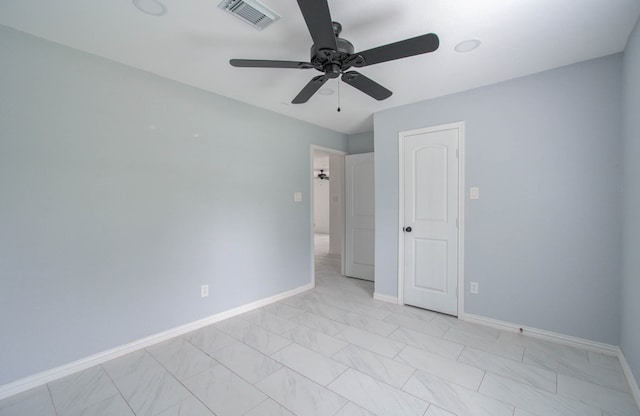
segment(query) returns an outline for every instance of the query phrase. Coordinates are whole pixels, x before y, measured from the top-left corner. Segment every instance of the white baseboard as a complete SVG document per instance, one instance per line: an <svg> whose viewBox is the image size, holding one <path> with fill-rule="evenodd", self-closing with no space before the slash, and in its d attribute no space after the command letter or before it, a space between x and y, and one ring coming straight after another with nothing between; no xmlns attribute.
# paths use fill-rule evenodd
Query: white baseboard
<svg viewBox="0 0 640 416"><path fill-rule="evenodd" d="M557 343L607 355L616 356L619 354L619 348L613 345L589 340L531 327L529 327L472 314L465 313L458 318L462 320L511 332L520 333L524 335Z"/></svg>
<svg viewBox="0 0 640 416"><path fill-rule="evenodd" d="M594 352L602 353L608 355L616 356L620 363L632 395L639 409L640 407L640 389L636 380L621 349L617 346L584 339L553 332L530 327L522 326L507 322L472 314L465 313L458 318L468 322L475 323L506 331L520 333L521 328L523 335L537 338Z"/></svg>
<svg viewBox="0 0 640 416"><path fill-rule="evenodd" d="M621 365L629 386L632 395L635 400L637 406L640 410L640 389L637 381L633 374L625 357L621 349L618 347L618 358Z"/></svg>
<svg viewBox="0 0 640 416"><path fill-rule="evenodd" d="M385 295L374 292L373 297L373 299L377 300L391 303L396 304L398 304L398 298L393 296Z"/></svg>
<svg viewBox="0 0 640 416"><path fill-rule="evenodd" d="M136 351L166 340L176 337L209 325L299 294L313 288L313 284L308 284L291 290L241 306L177 327L131 342L55 368L0 386L0 400L45 384L55 380Z"/></svg>

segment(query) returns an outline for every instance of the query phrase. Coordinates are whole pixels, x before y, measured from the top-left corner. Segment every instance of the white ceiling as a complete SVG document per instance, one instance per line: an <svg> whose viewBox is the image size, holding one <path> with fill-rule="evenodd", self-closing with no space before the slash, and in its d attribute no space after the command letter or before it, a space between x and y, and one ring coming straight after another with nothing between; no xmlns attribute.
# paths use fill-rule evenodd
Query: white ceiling
<svg viewBox="0 0 640 416"><path fill-rule="evenodd" d="M264 31L258 31L217 7L220 0L162 0L169 12L161 17L148 16L136 9L131 0L89 1L85 0L0 0L0 24L206 90L347 134L372 130L372 114L377 111L505 80L585 60L623 51L629 34L640 13L640 0L390 0L328 0L332 18L343 25L342 37L353 42L356 52L430 32L440 35L440 48L433 53L361 68L360 72L393 91L393 96L381 103L343 83L340 88L341 113L336 111L338 100L338 80L331 80L324 86L337 92L328 96L316 95L305 105L288 104L312 77L320 74L315 70L233 68L227 62L232 58L308 61L311 39L295 0L261 0L283 17ZM483 44L473 52L461 54L454 51L455 44L470 38L480 38Z"/></svg>

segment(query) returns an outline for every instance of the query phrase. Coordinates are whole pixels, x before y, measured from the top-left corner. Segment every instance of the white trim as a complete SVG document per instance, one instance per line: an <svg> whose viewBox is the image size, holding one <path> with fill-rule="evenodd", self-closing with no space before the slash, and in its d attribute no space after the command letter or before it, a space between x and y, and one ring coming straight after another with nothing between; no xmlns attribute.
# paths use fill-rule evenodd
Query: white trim
<svg viewBox="0 0 640 416"><path fill-rule="evenodd" d="M311 283L303 286L266 298L244 305L177 327L122 345L64 365L0 386L0 400L45 384L55 380L77 372L103 363L172 338L238 315L299 294L313 288Z"/></svg>
<svg viewBox="0 0 640 416"><path fill-rule="evenodd" d="M464 313L464 260L465 194L465 121L457 122L400 132L398 136L399 150L399 186L398 190L399 200L398 243L398 290L397 303L403 305L404 301L404 240L402 228L404 221L404 141L405 136L434 132L443 130L458 129L458 279L457 300L458 298L457 313L461 317Z"/></svg>
<svg viewBox="0 0 640 416"><path fill-rule="evenodd" d="M314 228L314 151L321 151L343 157L347 155L347 152L311 144L310 147L310 189L309 195L310 211L310 234L311 238L310 242L311 260L311 268L310 272L312 287L315 287L315 256L314 247L315 249L314 236L315 231ZM345 266L344 262L345 254L345 232L343 227L341 238L342 239L341 250L341 274L344 275ZM344 192L344 174L342 175L343 187L343 194L341 198L341 208L344 214L345 211Z"/></svg>
<svg viewBox="0 0 640 416"><path fill-rule="evenodd" d="M459 316L459 319L465 321L490 327L510 332L520 333L521 328L524 335L581 349L613 356L618 356L619 352L619 348L613 345L571 336L531 327L524 326L508 322L485 317L473 314L466 313Z"/></svg>
<svg viewBox="0 0 640 416"><path fill-rule="evenodd" d="M523 326L508 322L485 317L473 314L466 313L459 316L459 319L465 321L472 323L486 326L505 331L519 333L521 329L523 335L577 348L589 351L617 357L620 363L632 396L636 404L640 409L640 389L637 382L621 349L617 346L562 334L554 332L531 327Z"/></svg>
<svg viewBox="0 0 640 416"><path fill-rule="evenodd" d="M632 395L635 400L637 408L640 408L640 389L637 382L621 349L619 347L617 356L621 365Z"/></svg>
<svg viewBox="0 0 640 416"><path fill-rule="evenodd" d="M382 294L375 292L373 294L373 299L390 303L397 304L399 303L397 297Z"/></svg>

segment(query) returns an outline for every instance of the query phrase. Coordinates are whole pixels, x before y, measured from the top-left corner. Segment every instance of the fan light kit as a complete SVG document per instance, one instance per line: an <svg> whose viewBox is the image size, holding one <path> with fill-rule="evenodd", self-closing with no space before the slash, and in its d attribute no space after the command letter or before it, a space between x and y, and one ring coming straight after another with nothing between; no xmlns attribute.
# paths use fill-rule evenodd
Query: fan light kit
<svg viewBox="0 0 640 416"><path fill-rule="evenodd" d="M463 53L471 52L480 46L481 42L479 39L470 39L461 42L457 44L454 48L456 52Z"/></svg>
<svg viewBox="0 0 640 416"><path fill-rule="evenodd" d="M318 91L318 94L325 96L333 95L335 91L329 88L323 88Z"/></svg>
<svg viewBox="0 0 640 416"><path fill-rule="evenodd" d="M134 6L144 13L149 15L156 16L161 16L167 14L167 9L165 5L157 0L133 0Z"/></svg>
<svg viewBox="0 0 640 416"><path fill-rule="evenodd" d="M332 20L328 5L327 0L297 0L299 6L313 41L310 52L310 62L303 62L272 60L231 59L230 64L235 67L262 68L314 69L322 73L311 80L307 84L293 100L292 104L299 104L306 103L328 80L340 77L343 82L378 100L384 100L391 96L392 92L359 72L351 70L352 66L358 68L435 51L439 46L439 39L436 34L430 33L356 53L353 45L347 40L339 37L342 30L341 24Z"/></svg>

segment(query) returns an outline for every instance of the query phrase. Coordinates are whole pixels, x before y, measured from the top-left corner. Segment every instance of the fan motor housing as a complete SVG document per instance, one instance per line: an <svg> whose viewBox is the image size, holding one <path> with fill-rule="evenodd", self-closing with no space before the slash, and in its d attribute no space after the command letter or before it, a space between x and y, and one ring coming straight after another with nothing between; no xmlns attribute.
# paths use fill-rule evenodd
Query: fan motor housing
<svg viewBox="0 0 640 416"><path fill-rule="evenodd" d="M310 61L318 71L333 73L336 65L341 70L345 70L352 65L345 66L348 57L350 57L354 52L354 47L352 43L345 39L341 38L336 38L337 50L325 49L318 49L315 44L311 46L310 54L311 58Z"/></svg>

